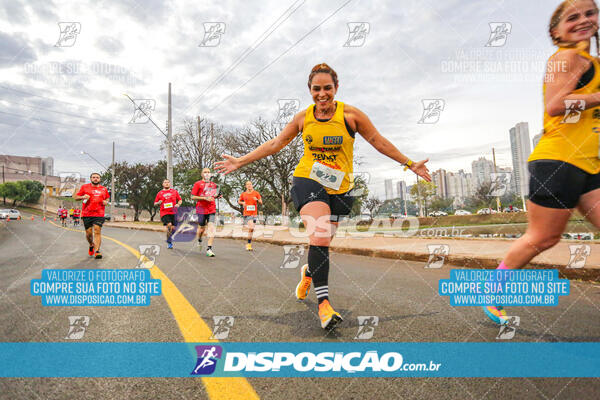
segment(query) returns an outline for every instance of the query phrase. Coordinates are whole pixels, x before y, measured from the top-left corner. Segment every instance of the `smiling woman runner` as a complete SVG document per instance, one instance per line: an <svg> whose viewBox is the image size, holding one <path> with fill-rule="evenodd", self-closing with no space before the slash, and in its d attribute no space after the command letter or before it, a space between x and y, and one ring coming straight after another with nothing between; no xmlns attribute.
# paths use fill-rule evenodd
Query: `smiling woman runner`
<svg viewBox="0 0 600 400"><path fill-rule="evenodd" d="M337 73L323 62L313 67L308 78L308 85L314 104L297 114L276 138L269 140L250 153L238 158L223 154L224 160L216 163L216 171L229 173L250 163L278 152L288 144L301 132L304 145L304 154L294 172L291 196L309 234L308 264L301 268L301 280L296 289L296 297L300 300L305 299L313 282L319 305L318 310L322 328L331 329L343 319L330 305L328 297L329 245L337 227L339 218L350 213L354 198L347 193L354 187L353 166L353 148L356 132L381 153L404 165L426 180L432 181L425 163L428 159L417 162L412 161L379 133L365 114L357 108L333 99L339 87Z"/></svg>
<svg viewBox="0 0 600 400"><path fill-rule="evenodd" d="M569 0L561 3L552 15L549 26L551 39L558 49L550 58L547 65L543 88L544 100L544 133L528 160L528 167L530 171L527 232L513 244L497 269L509 269L522 268L537 255L558 243L571 215L576 207L595 227L600 227L600 173L598 117L600 110L600 62L589 54L590 40L594 36L598 48L598 8L593 0ZM506 312L501 305L484 306L485 314L497 324L506 324Z"/></svg>

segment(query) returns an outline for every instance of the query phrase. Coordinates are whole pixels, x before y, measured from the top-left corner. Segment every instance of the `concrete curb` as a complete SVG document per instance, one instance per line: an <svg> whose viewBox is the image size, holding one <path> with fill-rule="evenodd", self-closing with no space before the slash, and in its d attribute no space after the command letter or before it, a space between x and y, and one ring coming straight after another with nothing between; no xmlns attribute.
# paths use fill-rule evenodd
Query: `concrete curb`
<svg viewBox="0 0 600 400"><path fill-rule="evenodd" d="M330 246L331 251L339 253L398 260L423 262L427 262L430 254L422 252L412 252L340 246ZM559 265L537 262L531 262L530 267L537 269L553 269L558 268L560 277L565 278L585 281L600 282L600 268L568 268L564 265ZM490 257L459 255L451 255L446 257L445 263L449 265L471 268L491 269L495 269L501 261L501 259ZM299 243L296 241L260 237L252 239L253 241L277 245L302 245L307 248L309 243ZM128 226L123 226L118 223L109 223L103 224L106 226L127 229L133 229L157 232L164 232L163 226L140 226L136 227ZM246 237L236 237L230 235L218 237L236 240L246 240ZM460 240L469 240L465 238Z"/></svg>

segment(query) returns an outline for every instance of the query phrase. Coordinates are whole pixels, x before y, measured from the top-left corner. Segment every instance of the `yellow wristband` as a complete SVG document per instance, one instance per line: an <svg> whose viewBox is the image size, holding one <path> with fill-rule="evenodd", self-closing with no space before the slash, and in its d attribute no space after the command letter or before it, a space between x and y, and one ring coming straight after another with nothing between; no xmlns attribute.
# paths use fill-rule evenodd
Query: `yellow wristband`
<svg viewBox="0 0 600 400"><path fill-rule="evenodd" d="M405 171L411 167L413 163L413 161L409 159L408 159L406 163L404 164L405 166L404 171Z"/></svg>

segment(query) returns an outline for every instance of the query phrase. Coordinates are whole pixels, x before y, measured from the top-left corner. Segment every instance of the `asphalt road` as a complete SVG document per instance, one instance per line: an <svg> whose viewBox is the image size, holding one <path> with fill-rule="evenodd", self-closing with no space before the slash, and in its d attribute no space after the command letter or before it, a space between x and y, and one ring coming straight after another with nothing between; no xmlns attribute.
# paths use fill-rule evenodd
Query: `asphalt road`
<svg viewBox="0 0 600 400"><path fill-rule="evenodd" d="M299 277L299 268L282 269L283 247L255 242L253 253L245 252L243 241L223 239L215 241L216 258L207 258L196 243L177 243L175 250L167 250L161 233L104 227L103 233L137 250L139 245L158 244L162 248L155 262L208 325L213 328L213 316L234 316L235 322L226 341L246 342L315 341L354 341L359 328L357 316L379 316L379 322L371 341L426 342L495 342L499 329L486 318L479 307L452 307L437 294L438 279L448 278L449 268L425 269L422 263L332 253L329 287L331 303L345 320L333 333L327 334L320 327L314 293L304 302L296 302L293 292ZM42 268L134 268L139 261L128 249L112 241L103 240L103 260L89 259L83 233L60 228L36 217L35 221L12 221L0 229L0 336L3 342L63 342L69 329L68 316L85 315L91 318L83 342L184 342L184 336L164 296L154 297L149 307L42 307L39 298L29 295L30 279L40 278ZM600 390L600 379L566 378L556 379L502 378L248 378L249 382L262 399L387 399L394 398L445 399L507 399L515 398L548 399L596 399ZM190 378L11 378L0 380L0 399L85 399L108 398L139 399L198 399L209 398L201 379ZM521 324L513 340L528 342L579 342L600 341L600 286L583 282L571 282L571 295L561 298L558 307L513 307L508 314L521 316ZM519 355L507 355L507 369L511 358Z"/></svg>

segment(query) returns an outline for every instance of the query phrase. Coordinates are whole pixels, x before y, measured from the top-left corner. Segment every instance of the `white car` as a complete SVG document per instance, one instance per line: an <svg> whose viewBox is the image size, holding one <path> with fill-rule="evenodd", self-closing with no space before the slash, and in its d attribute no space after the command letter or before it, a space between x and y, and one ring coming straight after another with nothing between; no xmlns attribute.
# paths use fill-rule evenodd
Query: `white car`
<svg viewBox="0 0 600 400"><path fill-rule="evenodd" d="M448 214L446 212L442 211L432 211L434 212L430 213L430 216L438 217L441 216L447 216Z"/></svg>
<svg viewBox="0 0 600 400"><path fill-rule="evenodd" d="M14 209L4 209L0 210L0 219L8 219L6 218L15 219L21 217L21 215L19 211Z"/></svg>
<svg viewBox="0 0 600 400"><path fill-rule="evenodd" d="M497 211L491 208L484 208L477 211L477 214L481 215L484 214L493 214L497 213Z"/></svg>
<svg viewBox="0 0 600 400"><path fill-rule="evenodd" d="M464 210L458 210L453 214L456 215L470 215L472 214L468 211Z"/></svg>

